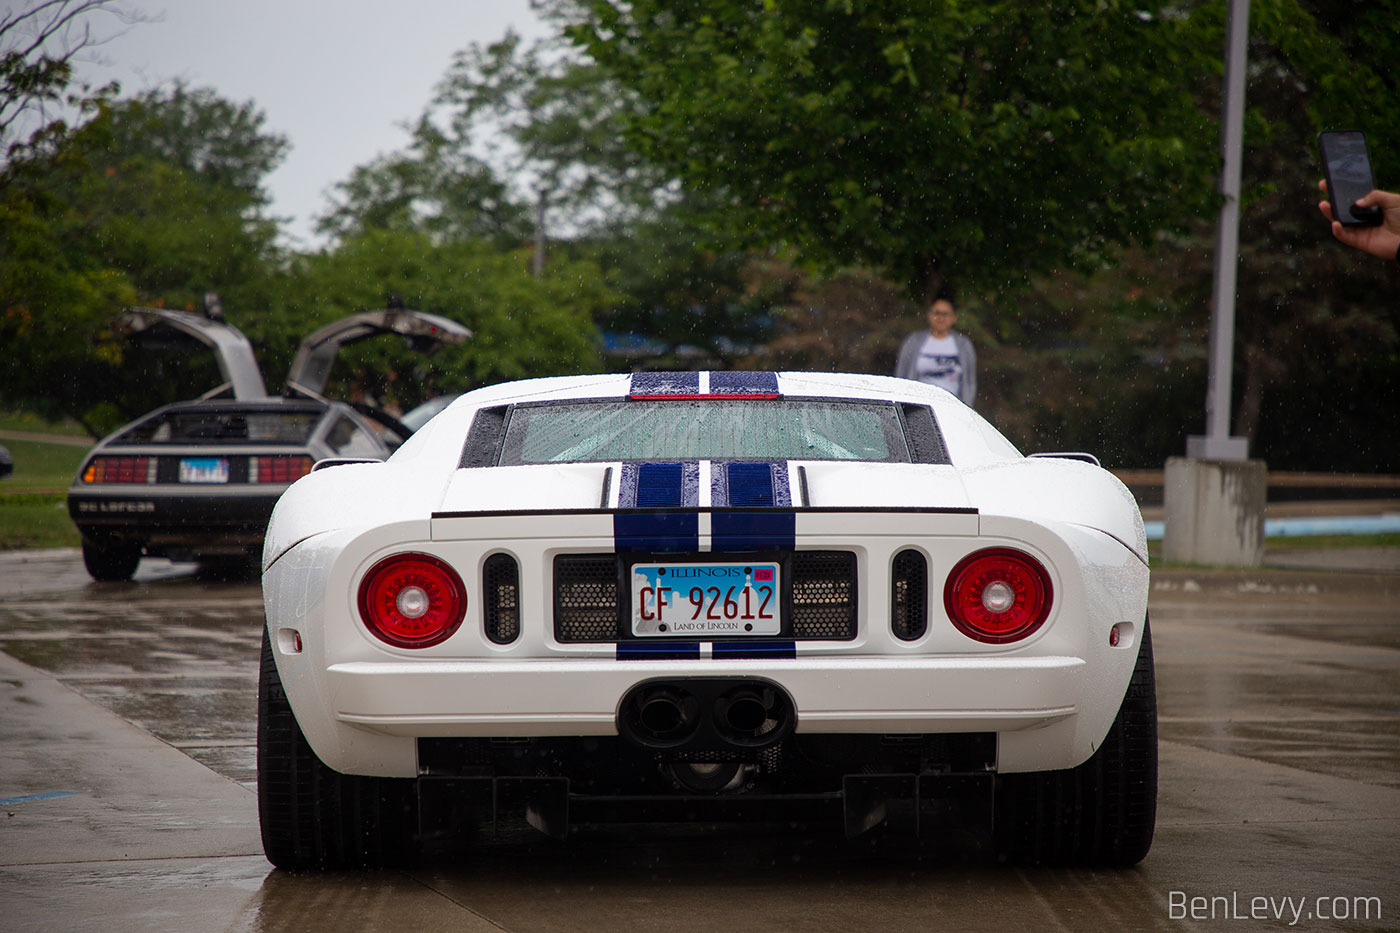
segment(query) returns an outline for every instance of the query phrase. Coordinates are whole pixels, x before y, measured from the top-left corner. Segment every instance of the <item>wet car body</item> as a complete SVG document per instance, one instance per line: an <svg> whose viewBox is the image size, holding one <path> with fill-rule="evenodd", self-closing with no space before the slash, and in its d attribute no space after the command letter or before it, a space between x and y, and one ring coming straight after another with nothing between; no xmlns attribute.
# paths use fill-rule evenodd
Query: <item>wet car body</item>
<svg viewBox="0 0 1400 933"><path fill-rule="evenodd" d="M383 460L412 433L389 414L367 405L332 400L321 396L336 349L348 342L395 331L428 343L459 341L469 333L452 321L400 308L354 315L319 330L304 341L281 397L268 395L248 340L233 326L186 312L138 308L125 311L117 326L135 339L154 346L200 345L213 349L226 382L199 399L167 405L117 430L97 444L81 466L68 495L68 512L82 534L85 565L95 580L125 580L133 574L142 556L224 563L256 569L267 521L278 496L319 461L338 458Z"/></svg>
<svg viewBox="0 0 1400 933"><path fill-rule="evenodd" d="M649 373L526 381L470 392L436 417L386 462L316 471L280 499L266 535L263 583L267 615L259 698L259 800L265 850L275 865L296 868L384 863L409 851L447 814L489 819L515 806L538 828L559 836L578 820L833 818L856 835L895 813L953 800L990 817L998 851L1017 860L1131 865L1151 846L1156 794L1156 730L1145 537L1135 500L1112 475L1080 457L1024 457L981 417L941 390L891 378L799 373Z"/></svg>

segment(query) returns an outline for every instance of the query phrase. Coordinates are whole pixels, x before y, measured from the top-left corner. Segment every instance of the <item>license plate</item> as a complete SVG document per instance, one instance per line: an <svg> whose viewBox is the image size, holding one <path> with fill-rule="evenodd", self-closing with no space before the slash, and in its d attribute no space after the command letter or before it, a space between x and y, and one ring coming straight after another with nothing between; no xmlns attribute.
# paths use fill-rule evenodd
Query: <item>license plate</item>
<svg viewBox="0 0 1400 933"><path fill-rule="evenodd" d="M224 458L182 458L179 463L179 472L178 479L180 483L220 484L229 482L229 461Z"/></svg>
<svg viewBox="0 0 1400 933"><path fill-rule="evenodd" d="M637 636L724 636L777 635L780 631L779 565L774 562L717 563L637 563L631 569L631 630Z"/></svg>

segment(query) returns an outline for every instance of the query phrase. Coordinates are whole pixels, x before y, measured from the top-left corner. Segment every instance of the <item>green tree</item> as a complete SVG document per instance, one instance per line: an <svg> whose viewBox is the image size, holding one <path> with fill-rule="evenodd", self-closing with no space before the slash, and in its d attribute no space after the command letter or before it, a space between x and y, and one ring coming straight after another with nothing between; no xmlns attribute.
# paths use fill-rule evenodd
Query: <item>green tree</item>
<svg viewBox="0 0 1400 933"><path fill-rule="evenodd" d="M1393 190L1400 182L1400 35L1395 29L1394 9L1326 0L1271 0L1255 4L1250 48L1249 123L1245 143L1244 179L1247 200L1242 214L1237 317L1237 385L1234 433L1254 439L1253 451L1271 461L1305 469L1389 470L1400 438L1393 414L1400 395L1394 375L1400 359L1400 270L1336 243L1315 204L1321 198L1315 183L1322 175L1315 134L1324 129L1365 128L1379 182ZM1199 281L1204 270L1187 266L1183 270Z"/></svg>
<svg viewBox="0 0 1400 933"><path fill-rule="evenodd" d="M237 103L224 99L210 89L193 88L178 81L168 88L151 90L114 105L105 143L120 161L160 162L187 172L203 187L225 191L231 199L242 198L244 211L262 211L271 201L264 187L265 178L282 162L290 146L286 137L265 130L265 116L252 101Z"/></svg>
<svg viewBox="0 0 1400 933"><path fill-rule="evenodd" d="M555 3L577 39L641 101L628 121L633 144L728 208L708 216L754 244L786 243L833 275L799 279L767 350L774 360L885 371L898 308L856 262L921 298L939 277L958 284L968 328L983 350L982 408L1025 447L1078 446L1100 451L1117 464L1151 466L1183 450L1185 434L1201 431L1211 272L1224 4L920 5L826 3L702 4L648 0L636 3ZM1254 452L1285 468L1383 469L1400 440L1395 431L1397 340L1396 270L1336 245L1316 210L1317 130L1359 125L1369 132L1379 180L1393 188L1400 168L1400 41L1389 8L1333 0L1253 0L1237 329L1236 432L1254 437Z"/></svg>
<svg viewBox="0 0 1400 933"><path fill-rule="evenodd" d="M1035 271L1098 266L1114 244L1144 241L1157 228L1177 224L1210 204L1215 138L1182 77L1218 70L1219 23L1187 6L1102 0L1041 5L1005 0L975 4L829 1L765 2L600 1L557 5L573 38L643 103L629 120L629 141L690 187L722 198L728 231L752 243L786 242L824 266L862 265L874 268L923 298L943 279L965 284L1021 283Z"/></svg>
<svg viewBox="0 0 1400 933"><path fill-rule="evenodd" d="M433 107L458 147L487 148L487 137L506 138L511 144L493 146L492 165L499 176L514 179L517 199L533 205L542 194L550 213L550 226L576 236L654 215L669 203L662 189L669 179L664 170L645 159L622 139L622 124L635 108L637 99L606 70L554 38L527 45L513 32L501 41L484 46L474 44L456 55L438 88Z"/></svg>
<svg viewBox="0 0 1400 933"><path fill-rule="evenodd" d="M348 179L336 185L331 208L318 219L317 228L322 233L346 240L376 230L426 232L437 242L483 237L507 249L529 237L528 213L489 166L470 152L467 144L440 129L425 115L415 124L409 148L356 168Z"/></svg>
<svg viewBox="0 0 1400 933"><path fill-rule="evenodd" d="M1316 207L1321 170L1315 135L1321 129L1363 127L1369 135L1379 183L1393 188L1400 175L1400 91L1392 64L1400 55L1400 38L1376 7L1310 0L1254 0L1251 13L1241 236L1236 303L1234 433L1251 438L1251 452L1277 469L1392 471L1400 428L1393 416L1400 394L1394 375L1400 362L1400 269L1337 244ZM1115 465L1148 468L1184 451L1185 436L1203 431L1210 305L1215 260L1213 223L1201 221L1186 235L1160 235L1148 249L1124 251L1117 268L1087 277L1060 274L1039 278L1031 293L970 296L983 370L981 407L1012 437L1027 447L1060 446L1093 450ZM1202 111L1218 110L1220 87L1200 89ZM978 302L998 312L979 315Z"/></svg>
<svg viewBox="0 0 1400 933"><path fill-rule="evenodd" d="M502 249L516 246L530 239L529 215L544 192L548 263L582 261L600 265L616 297L597 317L616 353L630 364L654 365L683 356L686 365L725 364L759 337L765 301L744 280L749 256L708 235L697 218L717 206L668 184L666 173L625 145L622 120L637 101L595 64L551 39L530 46L511 34L497 44L470 46L455 57L431 104L417 122L410 148L358 169L338 190L338 204L324 219L323 230L346 238L376 230L424 233L436 244L484 238ZM617 344L642 347L631 355Z"/></svg>
<svg viewBox="0 0 1400 933"><path fill-rule="evenodd" d="M10 150L0 187L0 336L8 350L0 366L0 396L6 404L75 417L97 435L158 403L196 394L217 382L211 358L189 367L168 367L163 359L127 354L124 344L110 339L108 325L125 304L137 303L196 308L206 291L219 291L230 309L255 309L267 301L276 225L264 216L260 178L280 157L286 142L260 130L261 116L246 106L237 108L209 94L177 88L127 100L91 99L73 128L57 120Z"/></svg>
<svg viewBox="0 0 1400 933"><path fill-rule="evenodd" d="M24 167L11 163L0 181L0 343L6 350L0 357L0 402L9 407L25 407L47 418L75 417L97 436L112 425L90 418L97 401L106 397L106 376L112 359L94 347L94 340L118 308L134 300L135 291L122 273L70 248L58 231L70 222L61 209L40 192L24 192L14 184Z"/></svg>
<svg viewBox="0 0 1400 933"><path fill-rule="evenodd" d="M249 103L233 104L206 90L190 90L179 84L113 103L75 133L74 145L87 154L86 171L70 181L73 204L86 213L94 237L85 246L130 277L142 302L194 308L207 290L221 293L229 310L255 308L266 298L260 286L275 255L276 223L266 213L268 198L261 182L285 157L287 139L263 129L264 116Z"/></svg>
<svg viewBox="0 0 1400 933"><path fill-rule="evenodd" d="M331 376L330 394L346 397L364 396L393 409L405 409L434 394L459 392L498 381L599 370L595 315L614 299L595 266L587 263L553 263L542 278L533 277L524 251L504 252L482 241L467 240L436 243L425 233L375 230L340 243L334 250L296 258L273 316L262 358L270 389L275 390L301 337L322 325L359 310L383 307L388 293L400 295L407 307L438 313L464 323L474 331L473 340L425 359L390 340L367 341L344 349Z"/></svg>
<svg viewBox="0 0 1400 933"><path fill-rule="evenodd" d="M569 247L569 251L593 258L601 265L619 296L599 321L611 344L609 350L622 364L645 368L730 368L770 337L774 304L787 298L788 279L766 275L767 265L757 256L738 248L715 245L697 221L693 199L687 198L652 216L621 221Z"/></svg>

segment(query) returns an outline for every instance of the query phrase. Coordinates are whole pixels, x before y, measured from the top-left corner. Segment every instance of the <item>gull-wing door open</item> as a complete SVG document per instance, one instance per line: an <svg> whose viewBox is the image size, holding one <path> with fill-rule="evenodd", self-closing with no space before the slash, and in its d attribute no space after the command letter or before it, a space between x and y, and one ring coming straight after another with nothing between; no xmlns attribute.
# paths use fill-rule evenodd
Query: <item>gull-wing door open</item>
<svg viewBox="0 0 1400 933"><path fill-rule="evenodd" d="M411 346L419 352L430 353L444 345L462 343L472 337L472 331L457 322L436 314L403 308L388 308L355 314L322 327L304 339L298 349L287 378L286 393L319 395L323 392L333 364L341 347L367 339L387 334L398 334L407 338Z"/></svg>
<svg viewBox="0 0 1400 933"><path fill-rule="evenodd" d="M242 332L228 323L185 311L143 307L132 307L125 310L113 326L118 334L132 339L144 348L157 350L187 348L198 344L213 350L226 386L232 388L235 399L247 400L268 398L264 382L250 342ZM216 394L225 387L221 386L209 394Z"/></svg>

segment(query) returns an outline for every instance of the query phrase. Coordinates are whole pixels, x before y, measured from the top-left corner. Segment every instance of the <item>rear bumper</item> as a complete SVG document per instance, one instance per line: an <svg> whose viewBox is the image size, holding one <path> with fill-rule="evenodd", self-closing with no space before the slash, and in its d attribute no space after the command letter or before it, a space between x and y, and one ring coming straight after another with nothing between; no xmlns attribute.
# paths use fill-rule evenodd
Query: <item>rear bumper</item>
<svg viewBox="0 0 1400 933"><path fill-rule="evenodd" d="M1010 737L1025 735L1030 745L1043 749L1031 762L1043 768L1074 766L1072 735L1086 703L1086 662L1078 657L1001 657L921 658L793 659L776 664L771 661L695 662L585 659L541 661L354 662L333 665L323 671L324 715L300 716L309 741L326 765L343 772L408 776L417 772L416 750L418 738L522 738L619 735L618 716L623 697L638 684L706 679L760 680L779 686L792 700L797 735L996 733L1004 746ZM1088 702L1116 707L1118 697L1091 697ZM297 666L298 658L279 657L284 671ZM1020 770L1024 760L1009 757L1004 764Z"/></svg>
<svg viewBox="0 0 1400 933"><path fill-rule="evenodd" d="M198 492L167 493L148 490L114 492L72 491L68 497L68 512L82 535L97 540L114 540L151 545L158 551L166 547L237 546L241 549L260 547L269 517L285 485L234 491L227 487Z"/></svg>
<svg viewBox="0 0 1400 933"><path fill-rule="evenodd" d="M669 661L639 662L580 660L518 662L352 663L333 665L327 674L337 722L386 735L419 737L615 735L619 702L632 687L645 681L696 678L764 679L783 687L795 702L798 732L837 733L1004 732L1045 726L1076 714L1085 661L1069 657L993 658L896 658L733 662L721 665Z"/></svg>

